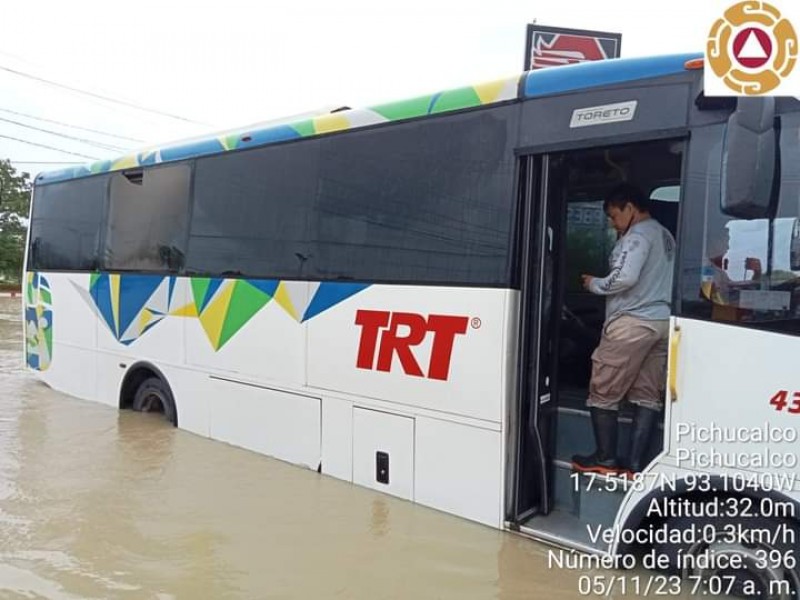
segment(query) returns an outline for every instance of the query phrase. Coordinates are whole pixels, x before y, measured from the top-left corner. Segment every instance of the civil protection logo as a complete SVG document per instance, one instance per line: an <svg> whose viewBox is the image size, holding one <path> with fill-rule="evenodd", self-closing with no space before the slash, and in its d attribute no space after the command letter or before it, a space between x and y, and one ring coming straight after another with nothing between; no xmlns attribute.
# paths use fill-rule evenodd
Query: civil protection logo
<svg viewBox="0 0 800 600"><path fill-rule="evenodd" d="M720 95L763 95L773 93L795 68L798 55L798 38L792 23L772 4L757 0L745 0L727 8L722 18L717 19L712 26L706 43L706 60L715 78L706 70L706 92L711 88ZM724 86L713 85L715 79L722 82Z"/></svg>

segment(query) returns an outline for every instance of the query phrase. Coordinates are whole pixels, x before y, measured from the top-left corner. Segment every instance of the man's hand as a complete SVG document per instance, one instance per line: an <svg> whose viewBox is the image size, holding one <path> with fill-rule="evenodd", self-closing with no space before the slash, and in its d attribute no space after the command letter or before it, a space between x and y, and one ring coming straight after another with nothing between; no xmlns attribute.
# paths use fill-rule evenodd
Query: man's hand
<svg viewBox="0 0 800 600"><path fill-rule="evenodd" d="M587 290L591 290L590 289L591 282L596 278L594 276L583 274L582 276L581 274L582 284L583 288Z"/></svg>

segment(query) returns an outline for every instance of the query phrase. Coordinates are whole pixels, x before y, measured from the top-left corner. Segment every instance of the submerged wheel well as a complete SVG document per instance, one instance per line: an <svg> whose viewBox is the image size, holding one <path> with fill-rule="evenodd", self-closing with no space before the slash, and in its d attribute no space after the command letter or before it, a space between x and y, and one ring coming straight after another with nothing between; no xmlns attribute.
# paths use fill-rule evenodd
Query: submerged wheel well
<svg viewBox="0 0 800 600"><path fill-rule="evenodd" d="M149 379L154 378L158 379L163 385L166 396L165 400L172 405L165 407L160 404L153 405L160 410L154 411L164 414L173 425L177 426L177 413L174 398L166 378L159 369L148 363L139 363L134 365L129 369L124 378L120 389L119 406L120 409L133 409L137 392L142 384Z"/></svg>

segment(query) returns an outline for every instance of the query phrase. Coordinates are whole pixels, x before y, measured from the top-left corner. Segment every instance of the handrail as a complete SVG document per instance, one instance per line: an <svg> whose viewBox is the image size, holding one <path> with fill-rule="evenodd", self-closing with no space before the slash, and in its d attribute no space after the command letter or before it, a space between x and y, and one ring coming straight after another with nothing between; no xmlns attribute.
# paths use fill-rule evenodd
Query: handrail
<svg viewBox="0 0 800 600"><path fill-rule="evenodd" d="M677 389L677 371L679 348L682 334L680 326L676 324L670 339L669 363L668 368L668 377L671 402L676 401L678 396Z"/></svg>

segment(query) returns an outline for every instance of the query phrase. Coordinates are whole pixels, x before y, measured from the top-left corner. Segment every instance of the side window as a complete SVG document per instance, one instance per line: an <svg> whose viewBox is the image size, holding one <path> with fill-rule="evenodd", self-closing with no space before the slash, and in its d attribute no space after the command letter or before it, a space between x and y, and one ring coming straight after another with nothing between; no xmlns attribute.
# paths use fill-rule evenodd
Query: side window
<svg viewBox="0 0 800 600"><path fill-rule="evenodd" d="M314 275L323 278L422 283L445 283L500 285L511 281L511 248L516 206L513 190L515 161L513 150L516 137L516 107L502 107L334 136L322 141L318 191L310 229L315 245Z"/></svg>
<svg viewBox="0 0 800 600"><path fill-rule="evenodd" d="M798 257L800 246L800 148L799 139L800 114L782 116L781 143L781 187L775 217L770 219L737 219L724 214L720 209L720 174L722 127L712 127L700 132L694 137L689 172L682 252L682 314L686 316L750 326L786 333L800 333L800 261Z"/></svg>
<svg viewBox="0 0 800 600"><path fill-rule="evenodd" d="M680 185L670 185L655 188L650 192L649 203L650 211L651 215L661 224L669 230L677 239L679 208L681 189Z"/></svg>
<svg viewBox="0 0 800 600"><path fill-rule="evenodd" d="M243 275L252 277L301 278L307 275L308 264L315 260L308 241L309 211L317 185L318 141L311 140L198 159L195 172L195 190L187 268L188 272L215 275Z"/></svg>
<svg viewBox="0 0 800 600"><path fill-rule="evenodd" d="M511 280L511 246L516 206L513 192L515 160L512 150L517 129L516 108L501 108L330 136L198 159L195 167L194 194L186 272L196 274L331 280L504 284Z"/></svg>
<svg viewBox="0 0 800 600"><path fill-rule="evenodd" d="M97 255L108 184L107 175L35 187L34 195L28 265L29 270L95 270L98 266Z"/></svg>
<svg viewBox="0 0 800 600"><path fill-rule="evenodd" d="M191 167L185 163L177 165L116 173L112 175L110 193L109 213L103 264L105 268L112 270L156 271L178 271L182 266L184 261L191 175Z"/></svg>

